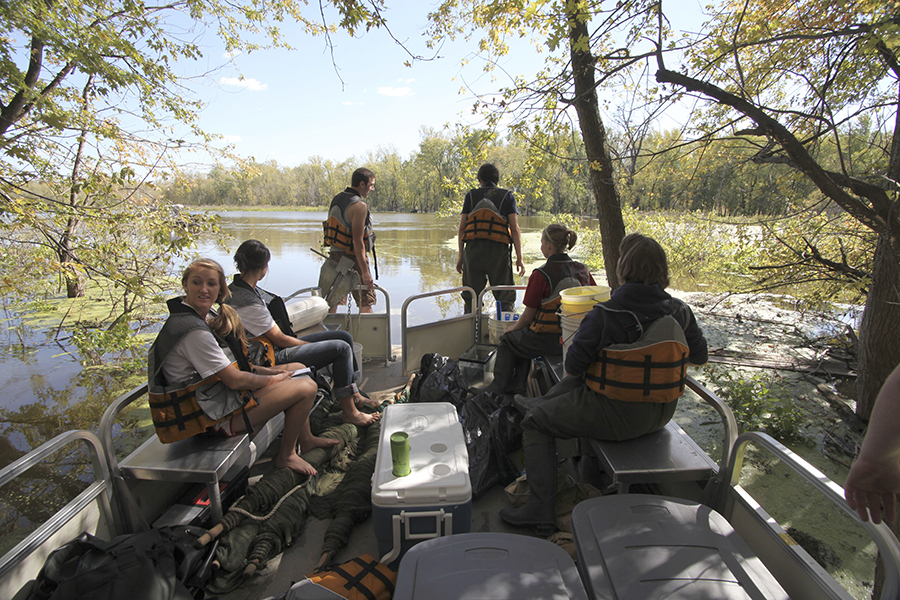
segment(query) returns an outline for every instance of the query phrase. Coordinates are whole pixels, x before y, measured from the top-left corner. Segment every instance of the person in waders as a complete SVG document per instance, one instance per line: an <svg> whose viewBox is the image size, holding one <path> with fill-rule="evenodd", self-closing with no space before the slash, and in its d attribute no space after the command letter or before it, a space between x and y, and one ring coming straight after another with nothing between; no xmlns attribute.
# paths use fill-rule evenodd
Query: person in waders
<svg viewBox="0 0 900 600"><path fill-rule="evenodd" d="M523 301L525 308L519 319L515 321L500 338L494 366L494 380L485 390L501 394L524 393L531 359L541 356L559 356L562 351L560 340L562 332L557 311L560 305L560 292L573 287L595 285L594 279L585 265L570 258L566 252L574 247L577 240L577 234L560 224L550 224L541 234L541 251L547 261L544 265L534 270L529 278Z"/></svg>
<svg viewBox="0 0 900 600"><path fill-rule="evenodd" d="M616 273L621 284L612 294L610 300L596 305L583 319L566 354L565 377L542 397L532 398L516 395L515 404L524 414L522 425L525 470L530 489L529 501L521 507L502 509L499 514L504 521L514 526L533 527L544 536L555 531L555 500L557 481L556 438L589 438L607 441L629 440L662 429L673 416L679 396L683 393L687 364L703 365L708 359L707 343L690 307L664 291L670 282L665 251L655 240L633 232L622 240Z"/></svg>
<svg viewBox="0 0 900 600"><path fill-rule="evenodd" d="M456 269L463 276L462 285L473 288L476 298L489 282L491 286L514 285L511 257L511 249L515 249L518 276L524 276L525 269L522 257L521 236L517 218L517 206L512 192L498 187L499 171L493 164L485 163L479 168L477 176L480 187L468 192L464 200L458 234L458 259ZM494 292L494 297L500 302L503 311L513 311L516 294L514 290ZM463 293L464 313L472 312L473 300L468 293Z"/></svg>

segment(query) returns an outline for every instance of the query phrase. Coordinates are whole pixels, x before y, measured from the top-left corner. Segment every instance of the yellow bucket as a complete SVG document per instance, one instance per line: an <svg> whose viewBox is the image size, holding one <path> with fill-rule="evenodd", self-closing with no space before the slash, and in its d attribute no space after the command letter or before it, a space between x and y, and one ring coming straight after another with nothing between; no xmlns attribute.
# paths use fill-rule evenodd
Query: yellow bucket
<svg viewBox="0 0 900 600"><path fill-rule="evenodd" d="M560 292L561 306L564 314L576 314L590 311L595 304L609 299L610 295L610 288L606 286L581 286L565 289Z"/></svg>

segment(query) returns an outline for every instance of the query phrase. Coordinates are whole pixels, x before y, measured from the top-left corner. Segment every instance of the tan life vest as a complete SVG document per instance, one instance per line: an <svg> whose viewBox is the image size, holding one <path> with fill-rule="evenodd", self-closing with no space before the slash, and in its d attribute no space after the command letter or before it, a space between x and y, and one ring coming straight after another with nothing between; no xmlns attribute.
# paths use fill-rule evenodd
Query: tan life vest
<svg viewBox="0 0 900 600"><path fill-rule="evenodd" d="M482 239L503 243L508 245L512 243L511 235L507 218L500 214L500 210L494 198L498 197L502 199L508 191L501 188L488 188L483 198L474 204L472 211L467 215L466 224L463 234L463 242ZM472 191L474 203L474 195L480 192L486 188L480 188Z"/></svg>
<svg viewBox="0 0 900 600"><path fill-rule="evenodd" d="M222 418L212 419L204 413L197 400L198 391L208 390L217 385L225 387L217 375L212 376L189 384L179 389L160 391L150 391L148 395L152 419L158 437L162 443L172 443L204 432L210 427L239 415L243 415L246 420L246 411L258 406L258 402L251 391L235 391L243 405ZM235 367L238 363L232 363Z"/></svg>
<svg viewBox="0 0 900 600"><path fill-rule="evenodd" d="M347 217L347 211L349 207L358 202L362 202L361 198L352 190L346 190L333 199L327 219L323 222L324 238L323 245L349 253L354 253L352 230L351 225ZM367 213L364 227L363 236L366 252L373 251L375 237L371 220L371 215Z"/></svg>
<svg viewBox="0 0 900 600"><path fill-rule="evenodd" d="M627 344L615 344L599 350L597 361L588 366L584 382L591 389L611 399L630 402L646 402L665 403L675 401L683 394L686 380L686 368L689 363L689 348L681 325L672 315L664 315L651 323L642 333L637 341ZM628 310L614 312L629 312L640 324L640 319ZM603 310L613 310L602 304L598 304Z"/></svg>

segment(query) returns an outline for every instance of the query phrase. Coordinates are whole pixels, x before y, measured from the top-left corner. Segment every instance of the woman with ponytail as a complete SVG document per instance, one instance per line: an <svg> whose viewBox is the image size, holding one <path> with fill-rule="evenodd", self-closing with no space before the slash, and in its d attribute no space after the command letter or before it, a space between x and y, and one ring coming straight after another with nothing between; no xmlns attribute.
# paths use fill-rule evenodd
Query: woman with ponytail
<svg viewBox="0 0 900 600"><path fill-rule="evenodd" d="M204 431L229 436L251 431L282 411L285 415L282 443L275 464L300 473L313 475L317 471L297 454L298 443L301 453L320 447L333 445L334 441L313 436L309 427L308 416L317 391L316 383L308 376L291 377L294 371L303 368L302 364L290 364L275 368L251 366L246 358L243 329L237 311L222 303L229 293L223 269L216 261L198 258L185 269L182 280L184 295L167 301L170 315L151 347L148 361L151 411L158 436L164 442L175 441ZM212 308L219 303L218 313Z"/></svg>
<svg viewBox="0 0 900 600"><path fill-rule="evenodd" d="M360 412L359 407L366 405L377 407L373 401L362 395L357 385L360 373L353 351L353 339L350 333L345 331L325 331L306 335L300 338L294 336L281 298L258 287L257 283L267 276L271 254L268 248L258 240L251 239L243 242L234 254L234 260L239 272L229 286L231 294L225 302L239 312L245 333L251 338L263 337L274 346L274 364L299 362L317 369L330 366L333 379L333 393L341 404L344 422L360 426L369 425L380 418L380 413Z"/></svg>
<svg viewBox="0 0 900 600"><path fill-rule="evenodd" d="M494 368L494 381L488 386L487 391L504 394L524 393L530 362L534 357L561 354L561 328L557 310L560 304L560 292L571 287L595 285L594 279L585 265L570 258L566 252L574 247L578 235L561 224L551 224L541 234L541 252L548 262L534 270L529 278L523 301L525 309L517 321L512 324L501 337Z"/></svg>

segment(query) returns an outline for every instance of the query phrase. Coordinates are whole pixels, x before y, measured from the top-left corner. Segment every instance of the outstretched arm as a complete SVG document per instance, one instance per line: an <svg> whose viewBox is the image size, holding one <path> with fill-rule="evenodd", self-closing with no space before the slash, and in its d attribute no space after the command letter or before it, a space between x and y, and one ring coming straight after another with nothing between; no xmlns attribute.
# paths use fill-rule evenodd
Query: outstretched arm
<svg viewBox="0 0 900 600"><path fill-rule="evenodd" d="M900 365L887 378L878 396L870 420L868 430L858 457L852 467L844 487L847 504L856 511L864 522L868 520L867 510L875 524L881 523L883 506L885 519L892 522L896 513L895 503L900 499Z"/></svg>

